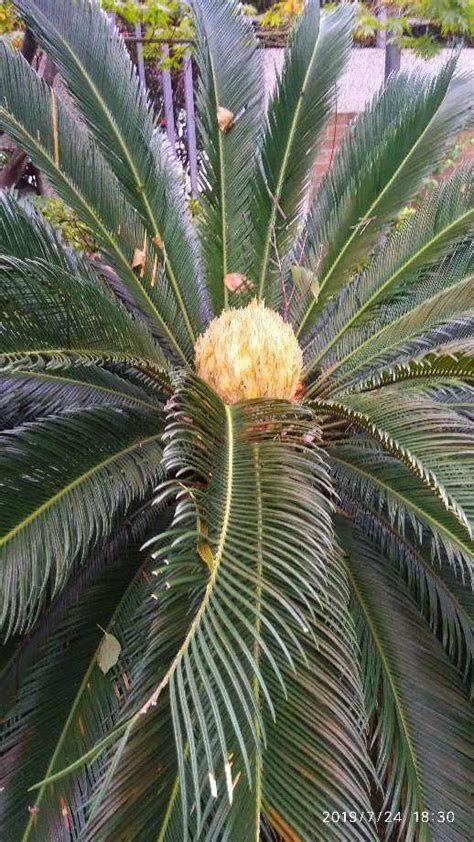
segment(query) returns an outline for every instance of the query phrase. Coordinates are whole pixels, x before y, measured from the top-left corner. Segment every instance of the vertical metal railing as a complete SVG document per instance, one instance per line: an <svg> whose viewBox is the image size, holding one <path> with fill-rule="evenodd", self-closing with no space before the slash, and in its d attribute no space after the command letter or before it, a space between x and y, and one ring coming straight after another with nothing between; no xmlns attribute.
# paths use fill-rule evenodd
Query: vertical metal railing
<svg viewBox="0 0 474 842"><path fill-rule="evenodd" d="M173 147L176 145L176 129L174 115L173 90L170 69L166 67L161 71L165 121L167 135L169 140ZM165 59L169 58L170 51L168 44L164 44L162 48L162 55Z"/></svg>
<svg viewBox="0 0 474 842"><path fill-rule="evenodd" d="M189 48L185 54L184 65L184 85L188 154L191 193L194 198L198 195L198 172L197 149L196 124L192 59Z"/></svg>
<svg viewBox="0 0 474 842"><path fill-rule="evenodd" d="M143 49L142 32L142 27L140 22L135 23L135 32L137 56L137 68L140 81L143 88L146 88L145 66Z"/></svg>
<svg viewBox="0 0 474 842"><path fill-rule="evenodd" d="M176 148L179 141L185 141L189 173L189 187L192 197L198 197L198 152L196 122L194 88L194 76L191 49L189 45L185 50L181 73L172 73L166 61L160 71L161 90L163 103L163 124L171 145ZM144 33L141 23L136 23L134 27L134 36L126 36L126 41L134 44L136 48L136 59L138 76L145 90L147 86L143 44L153 42L161 44L161 56L166 60L170 55L171 44L158 39L144 37ZM180 75L182 80L184 97L184 126L179 119L179 138L178 136L175 115L175 93L173 89L173 83ZM115 25L116 19L114 13L110 13L109 17Z"/></svg>

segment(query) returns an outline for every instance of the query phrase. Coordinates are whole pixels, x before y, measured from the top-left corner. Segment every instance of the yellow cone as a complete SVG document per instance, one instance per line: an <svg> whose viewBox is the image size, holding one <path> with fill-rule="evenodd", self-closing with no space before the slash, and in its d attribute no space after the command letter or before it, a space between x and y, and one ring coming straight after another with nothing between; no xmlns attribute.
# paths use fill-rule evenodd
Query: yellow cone
<svg viewBox="0 0 474 842"><path fill-rule="evenodd" d="M292 328L279 314L254 299L246 308L226 310L210 323L205 333L198 338L195 348L195 360L197 373L229 404L252 398L271 398L293 400L300 380L303 362L302 353Z"/></svg>

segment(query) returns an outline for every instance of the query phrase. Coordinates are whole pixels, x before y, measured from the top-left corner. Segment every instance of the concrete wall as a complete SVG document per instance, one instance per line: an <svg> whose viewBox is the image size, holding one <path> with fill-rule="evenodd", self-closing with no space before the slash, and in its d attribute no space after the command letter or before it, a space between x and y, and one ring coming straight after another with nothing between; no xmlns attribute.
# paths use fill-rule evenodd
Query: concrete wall
<svg viewBox="0 0 474 842"><path fill-rule="evenodd" d="M384 71L384 50L376 48L353 48L347 66L338 87L338 112L354 114L362 110L383 83ZM452 54L452 50L443 50L433 59L426 61L414 55L412 51L402 50L401 65L401 70L423 69L429 72L435 72ZM284 49L262 49L266 90L269 94L275 81L275 74L280 72L283 61ZM474 49L463 49L459 61L459 68L461 72L469 71L474 73Z"/></svg>

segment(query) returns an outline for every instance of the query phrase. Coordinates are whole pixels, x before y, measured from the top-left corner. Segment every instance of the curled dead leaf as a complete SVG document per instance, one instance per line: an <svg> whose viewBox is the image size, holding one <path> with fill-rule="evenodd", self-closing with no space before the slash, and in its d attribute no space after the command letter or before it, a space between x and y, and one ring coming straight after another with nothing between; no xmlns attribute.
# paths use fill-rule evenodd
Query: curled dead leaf
<svg viewBox="0 0 474 842"><path fill-rule="evenodd" d="M160 235L157 233L152 239L152 241L156 246L162 250L164 246L163 241Z"/></svg>
<svg viewBox="0 0 474 842"><path fill-rule="evenodd" d="M233 292L242 291L245 289L251 288L252 284L250 280L242 273L227 273L224 278L224 284L227 289Z"/></svg>
<svg viewBox="0 0 474 842"><path fill-rule="evenodd" d="M139 249L135 249L132 260L132 265L131 263L133 269L140 268L144 266L146 261L146 251Z"/></svg>
<svg viewBox="0 0 474 842"><path fill-rule="evenodd" d="M224 133L230 128L234 120L234 113L228 109L222 106L218 106L217 111L217 119L218 125L220 130Z"/></svg>

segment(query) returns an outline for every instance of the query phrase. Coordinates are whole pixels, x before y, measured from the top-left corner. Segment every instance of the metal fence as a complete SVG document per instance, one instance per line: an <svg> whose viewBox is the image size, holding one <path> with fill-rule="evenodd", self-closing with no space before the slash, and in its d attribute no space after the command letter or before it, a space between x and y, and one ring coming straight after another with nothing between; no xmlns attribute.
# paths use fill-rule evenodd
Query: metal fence
<svg viewBox="0 0 474 842"><path fill-rule="evenodd" d="M185 155L189 179L190 192L193 197L198 196L198 157L196 123L194 91L193 66L190 47L192 43L179 39L174 39L181 44L188 44L188 49L185 49L183 62L179 75L183 83L183 107L184 113L182 123L177 127L175 116L176 97L173 88L173 77L179 74L173 74L167 66L160 70L162 106L163 113L161 123L165 129L170 143L174 149L184 143L186 151ZM147 89L146 70L143 47L144 43L155 43L160 45L162 54L164 58L168 57L170 52L170 42L157 38L147 38L143 36L141 23L136 23L134 36L125 35L125 41L132 42L136 50L136 62L139 79L143 87ZM115 16L112 12L109 17L115 24Z"/></svg>

